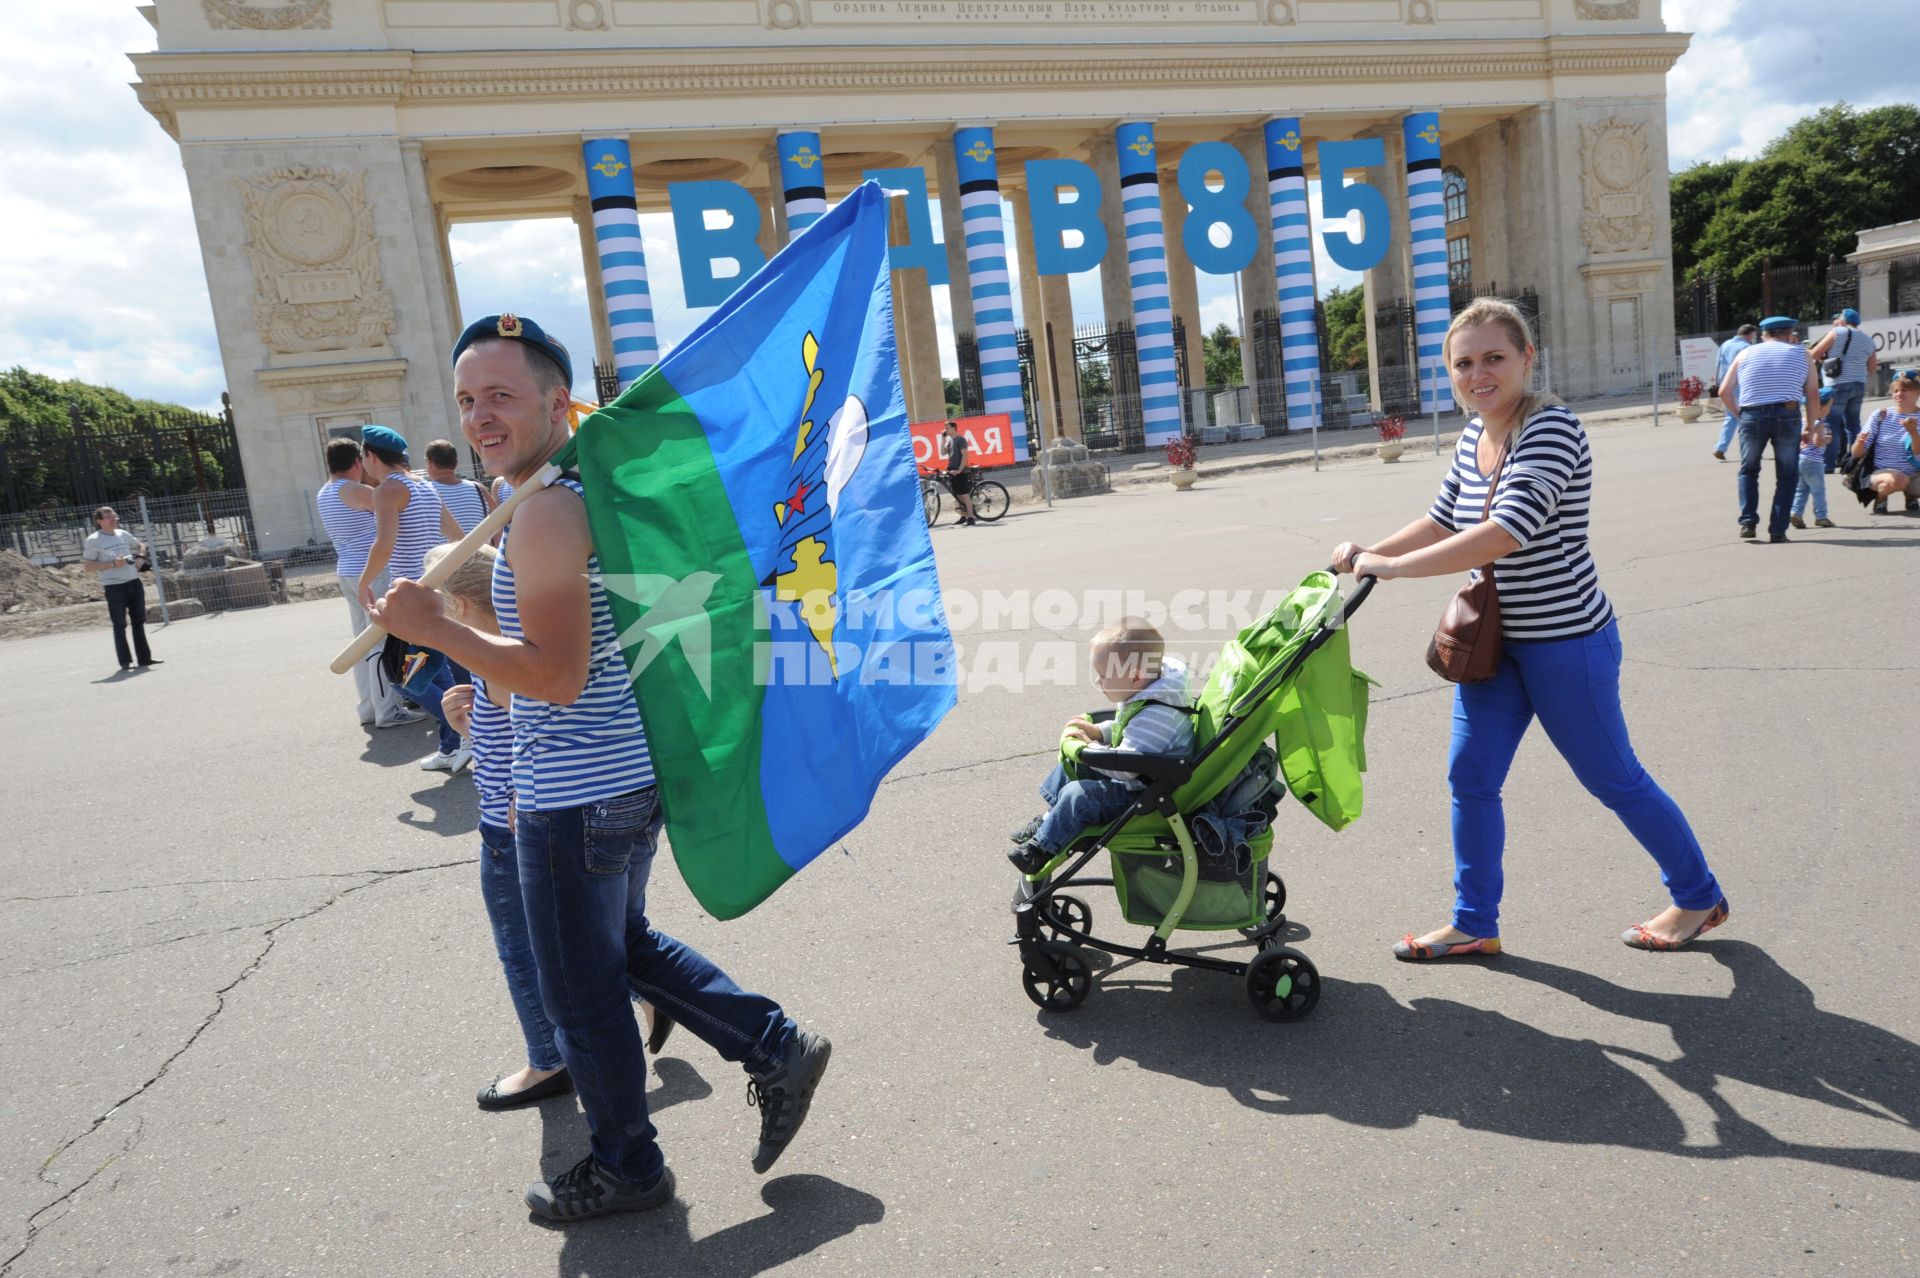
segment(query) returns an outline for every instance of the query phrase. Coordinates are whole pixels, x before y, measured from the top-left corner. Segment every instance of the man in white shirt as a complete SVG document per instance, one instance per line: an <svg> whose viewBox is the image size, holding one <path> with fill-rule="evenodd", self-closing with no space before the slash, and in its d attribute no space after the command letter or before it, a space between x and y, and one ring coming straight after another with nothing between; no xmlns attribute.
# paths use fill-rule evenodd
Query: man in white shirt
<svg viewBox="0 0 1920 1278"><path fill-rule="evenodd" d="M83 549L83 569L99 575L103 585L114 633L115 648L120 669L126 672L136 662L142 670L161 663L151 655L144 629L145 615L144 593L135 558L147 554L146 545L119 527L117 514L111 506L101 506L93 515L96 531L86 538ZM127 631L130 623L132 631L132 648L130 652Z"/></svg>

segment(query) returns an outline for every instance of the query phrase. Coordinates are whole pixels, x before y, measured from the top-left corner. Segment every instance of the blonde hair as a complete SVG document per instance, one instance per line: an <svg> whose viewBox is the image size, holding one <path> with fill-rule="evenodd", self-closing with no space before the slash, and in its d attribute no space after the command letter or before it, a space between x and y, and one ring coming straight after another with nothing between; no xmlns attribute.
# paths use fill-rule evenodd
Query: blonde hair
<svg viewBox="0 0 1920 1278"><path fill-rule="evenodd" d="M498 552L492 545L483 544L438 587L441 593L463 605L478 609L486 616L493 617L492 580ZM454 549L450 543L429 548L424 557L425 570L430 571Z"/></svg>
<svg viewBox="0 0 1920 1278"><path fill-rule="evenodd" d="M1091 642L1092 651L1106 653L1109 658L1118 657L1124 672L1131 674L1138 672L1157 673L1165 651L1165 637L1151 624L1138 616L1126 616L1098 631Z"/></svg>
<svg viewBox="0 0 1920 1278"><path fill-rule="evenodd" d="M1488 325L1496 325L1505 330L1515 349L1523 354L1534 351L1535 345L1532 327L1523 313L1509 301L1490 297L1477 299L1453 317L1443 341L1443 363L1451 370L1450 345L1456 333ZM1555 398L1549 389L1536 392L1528 388L1522 395L1517 407L1515 429L1522 428L1532 415Z"/></svg>

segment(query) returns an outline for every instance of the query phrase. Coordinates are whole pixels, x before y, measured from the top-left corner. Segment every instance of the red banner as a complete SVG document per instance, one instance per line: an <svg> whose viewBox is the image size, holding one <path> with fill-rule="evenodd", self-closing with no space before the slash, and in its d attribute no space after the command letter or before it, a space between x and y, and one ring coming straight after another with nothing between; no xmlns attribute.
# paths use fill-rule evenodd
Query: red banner
<svg viewBox="0 0 1920 1278"><path fill-rule="evenodd" d="M947 420L955 421L968 446L968 464L984 468L1010 466L1016 461L1009 414L994 414L915 423L910 426L916 463L922 473L946 471L947 465L942 437Z"/></svg>

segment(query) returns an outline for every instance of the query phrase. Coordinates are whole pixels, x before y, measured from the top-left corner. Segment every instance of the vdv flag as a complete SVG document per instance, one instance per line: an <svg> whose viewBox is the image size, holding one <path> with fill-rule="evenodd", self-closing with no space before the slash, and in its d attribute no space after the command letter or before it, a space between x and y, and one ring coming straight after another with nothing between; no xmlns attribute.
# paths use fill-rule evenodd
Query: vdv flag
<svg viewBox="0 0 1920 1278"><path fill-rule="evenodd" d="M596 551L648 735L675 860L694 897L718 919L742 916L862 820L882 779L933 729L956 700L953 651L919 492L894 343L885 195L870 181L800 235L639 381L581 423L573 443Z"/></svg>

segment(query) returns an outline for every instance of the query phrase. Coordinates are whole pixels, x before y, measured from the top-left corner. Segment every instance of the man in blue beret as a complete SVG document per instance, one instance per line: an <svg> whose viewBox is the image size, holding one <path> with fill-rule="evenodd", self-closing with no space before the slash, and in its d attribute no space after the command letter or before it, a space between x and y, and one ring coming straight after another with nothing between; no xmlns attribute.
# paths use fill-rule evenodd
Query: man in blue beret
<svg viewBox="0 0 1920 1278"><path fill-rule="evenodd" d="M1785 543L1793 496L1798 486L1798 451L1803 431L1817 431L1821 413L1818 378L1806 348L1791 341L1797 322L1788 316L1772 316L1760 322L1761 342L1736 355L1720 388L1720 399L1740 420L1741 463L1738 481L1740 539L1757 538L1760 459L1770 445L1774 454L1775 487L1769 518L1769 543Z"/></svg>
<svg viewBox="0 0 1920 1278"><path fill-rule="evenodd" d="M1869 375L1878 370L1877 354L1872 337L1859 331L1861 317L1856 309L1849 307L1835 313L1833 326L1810 350L1811 357L1819 363L1834 391L1829 410L1830 419L1836 422L1835 436L1828 445L1824 467L1829 474L1834 472L1843 453L1849 450L1861 431L1861 412Z"/></svg>
<svg viewBox="0 0 1920 1278"><path fill-rule="evenodd" d="M654 928L645 915L646 888L663 822L645 728L621 651L577 479L567 476L526 498L502 538L493 584L499 635L482 634L445 615L434 592L398 581L372 614L391 633L442 652L481 677L493 697L511 693L514 850L543 1003L590 1127L591 1152L572 1169L528 1188L525 1201L537 1217L562 1222L663 1206L674 1199L674 1184L647 1110L644 1050L628 994L637 994L745 1069L762 1118L753 1169L768 1171L801 1127L832 1050L827 1038L800 1028L773 999L744 991L706 957ZM455 346L456 395L465 436L488 471L522 489L569 439L571 365L566 349L530 320L504 313L474 323Z"/></svg>

